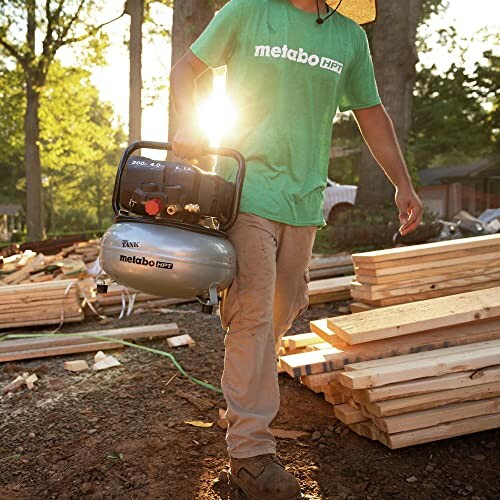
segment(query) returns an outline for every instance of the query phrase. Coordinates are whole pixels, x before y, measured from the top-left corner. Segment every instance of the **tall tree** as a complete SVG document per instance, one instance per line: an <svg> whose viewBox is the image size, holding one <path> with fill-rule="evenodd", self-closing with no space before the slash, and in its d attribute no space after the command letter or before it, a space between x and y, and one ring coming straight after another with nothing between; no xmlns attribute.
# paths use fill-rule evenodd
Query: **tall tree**
<svg viewBox="0 0 500 500"><path fill-rule="evenodd" d="M392 118L399 141L404 150L411 122L412 95L416 74L416 64L418 60L416 48L416 31L421 12L422 0L408 0L404 2L397 0L385 0L378 2L378 19L371 29L371 38L374 66L381 97L388 111ZM383 172L372 157L366 146L363 146L362 160L357 198L357 205L368 208L385 204L392 200L393 188Z"/></svg>
<svg viewBox="0 0 500 500"><path fill-rule="evenodd" d="M129 101L129 143L141 139L142 107L142 100L141 96L142 88L142 30L144 18L144 0L127 0L125 8L130 17L129 59L130 63L129 90L130 88Z"/></svg>
<svg viewBox="0 0 500 500"><path fill-rule="evenodd" d="M0 46L3 52L17 61L23 67L26 104L24 119L26 184L26 214L29 239L41 239L44 234L44 228L41 167L39 142L40 132L40 122L39 115L41 91L45 85L48 73L58 51L62 48L87 40L94 42L93 38L101 28L113 20L100 24L95 24L88 22L90 11L96 7L88 0L44 0L4 0L0 0ZM25 32L24 38L18 34Z"/></svg>

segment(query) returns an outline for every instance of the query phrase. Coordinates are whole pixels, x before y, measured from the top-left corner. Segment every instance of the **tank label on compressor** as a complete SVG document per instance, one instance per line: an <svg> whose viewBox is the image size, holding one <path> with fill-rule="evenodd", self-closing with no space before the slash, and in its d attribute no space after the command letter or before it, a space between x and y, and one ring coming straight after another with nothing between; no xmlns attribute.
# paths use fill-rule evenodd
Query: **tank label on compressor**
<svg viewBox="0 0 500 500"><path fill-rule="evenodd" d="M173 269L173 263L166 262L162 261L157 261L153 259L148 259L143 257L120 255L120 262L125 262L144 266L155 267L163 269Z"/></svg>

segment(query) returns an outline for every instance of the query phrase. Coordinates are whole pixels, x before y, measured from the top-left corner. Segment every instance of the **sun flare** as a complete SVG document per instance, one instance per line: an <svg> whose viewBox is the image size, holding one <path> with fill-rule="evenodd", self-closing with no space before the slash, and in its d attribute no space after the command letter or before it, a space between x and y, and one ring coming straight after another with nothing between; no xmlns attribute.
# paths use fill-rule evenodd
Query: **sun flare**
<svg viewBox="0 0 500 500"><path fill-rule="evenodd" d="M211 95L205 100L198 104L198 121L199 125L208 138L210 147L217 147L223 145L223 138L236 124L236 110L234 104L226 94L226 79L225 74L214 74L213 87Z"/></svg>

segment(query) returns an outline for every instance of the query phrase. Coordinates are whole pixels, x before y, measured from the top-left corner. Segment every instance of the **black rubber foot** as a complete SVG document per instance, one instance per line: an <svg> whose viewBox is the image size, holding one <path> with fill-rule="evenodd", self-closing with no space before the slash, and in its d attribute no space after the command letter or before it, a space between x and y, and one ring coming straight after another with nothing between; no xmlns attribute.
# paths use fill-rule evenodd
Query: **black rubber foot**
<svg viewBox="0 0 500 500"><path fill-rule="evenodd" d="M107 293L108 289L108 285L104 283L105 284L97 284L96 290L98 294L103 294Z"/></svg>
<svg viewBox="0 0 500 500"><path fill-rule="evenodd" d="M209 305L203 304L201 309L202 313L204 313L212 315L213 313L214 307L213 305Z"/></svg>

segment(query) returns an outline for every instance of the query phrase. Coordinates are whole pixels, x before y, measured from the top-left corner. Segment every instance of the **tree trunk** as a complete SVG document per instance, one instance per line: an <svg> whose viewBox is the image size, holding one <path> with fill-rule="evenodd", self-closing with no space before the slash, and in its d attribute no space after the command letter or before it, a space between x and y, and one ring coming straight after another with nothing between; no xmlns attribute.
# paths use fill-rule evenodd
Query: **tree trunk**
<svg viewBox="0 0 500 500"><path fill-rule="evenodd" d="M416 31L421 9L422 0L409 0L405 2L398 0L385 0L378 3L378 18L371 32L373 58L379 91L383 102L394 124L399 142L404 151L411 121L412 97L416 74L415 66L418 59L416 47ZM356 205L367 208L392 203L394 199L394 188L374 159L365 144L362 154L360 177Z"/></svg>
<svg viewBox="0 0 500 500"><path fill-rule="evenodd" d="M26 41L28 48L27 57L24 64L24 68L27 73L26 78L26 111L24 119L25 147L26 185L26 214L28 234L28 239L34 241L42 239L44 235L43 201L41 169L40 151L38 146L40 133L39 118L39 104L40 96L38 88L40 78L36 78L37 73L31 67L34 58L36 43L36 0L28 0L26 4L27 22Z"/></svg>
<svg viewBox="0 0 500 500"><path fill-rule="evenodd" d="M141 97L142 85L142 28L144 17L144 0L128 0L126 6L127 13L130 15L130 32L129 49L130 69L129 86L130 90L129 103L129 143L139 140L142 136L141 131L142 103Z"/></svg>
<svg viewBox="0 0 500 500"><path fill-rule="evenodd" d="M43 206L42 195L42 183L40 153L38 144L39 138L39 95L38 91L34 90L31 80L27 86L27 105L24 123L25 141L26 186L26 213L28 233L28 239L32 241L41 240L44 236Z"/></svg>
<svg viewBox="0 0 500 500"><path fill-rule="evenodd" d="M186 53L190 46L198 37L209 23L215 14L215 8L212 3L205 0L174 0L174 7L172 33L172 66ZM197 81L197 92L199 98L201 94L207 94L212 89L212 72L210 71ZM174 110L172 99L170 99L169 110L169 130L168 134L169 140L172 140L178 127L178 119Z"/></svg>

